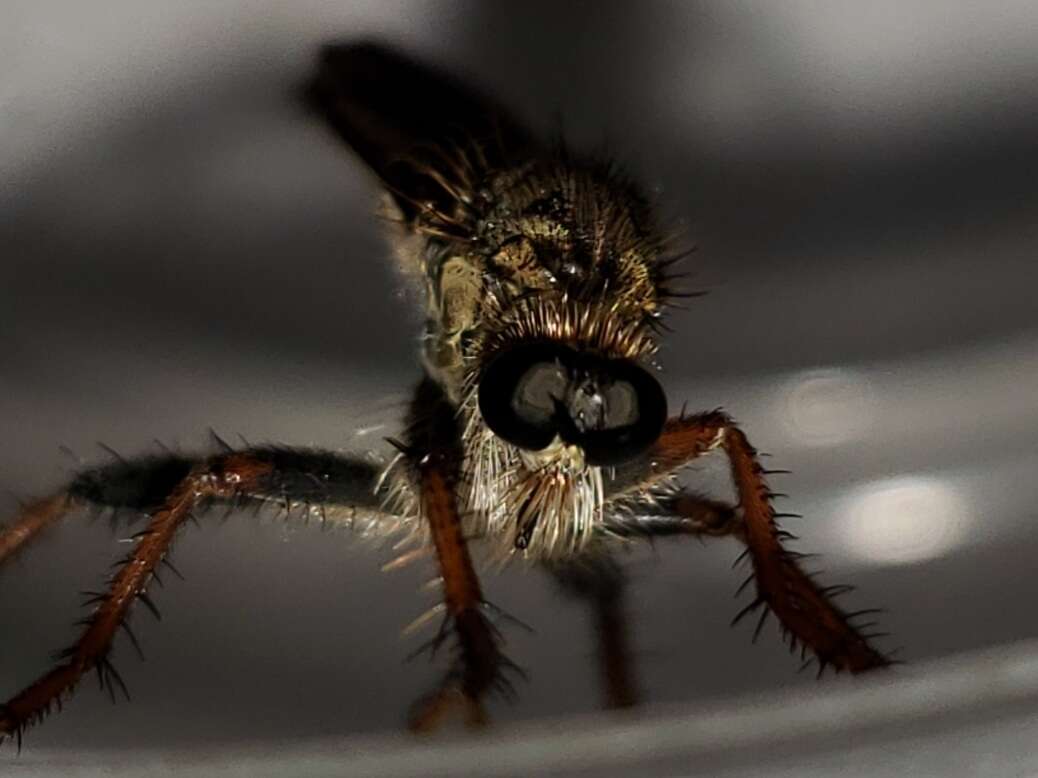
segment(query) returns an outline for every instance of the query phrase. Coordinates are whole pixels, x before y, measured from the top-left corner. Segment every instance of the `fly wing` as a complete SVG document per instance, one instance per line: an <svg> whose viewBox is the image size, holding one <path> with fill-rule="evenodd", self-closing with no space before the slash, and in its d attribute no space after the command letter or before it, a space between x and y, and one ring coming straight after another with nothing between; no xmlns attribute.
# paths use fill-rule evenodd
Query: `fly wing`
<svg viewBox="0 0 1038 778"><path fill-rule="evenodd" d="M316 74L307 85L304 94L309 105L325 118L382 181L409 222L423 209L447 215L466 197L471 197L488 172L510 167L512 160L527 158L534 143L528 132L494 101L440 72L377 43L330 44L322 49Z"/></svg>

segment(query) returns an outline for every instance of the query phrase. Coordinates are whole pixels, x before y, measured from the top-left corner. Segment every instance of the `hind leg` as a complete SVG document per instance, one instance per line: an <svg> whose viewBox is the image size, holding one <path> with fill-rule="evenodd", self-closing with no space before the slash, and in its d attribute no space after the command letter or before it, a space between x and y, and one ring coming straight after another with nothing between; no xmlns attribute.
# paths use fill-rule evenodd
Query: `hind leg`
<svg viewBox="0 0 1038 778"><path fill-rule="evenodd" d="M331 516L351 521L360 515L376 515L382 498L377 492L379 469L372 464L325 452L275 448L256 448L193 462L179 457L161 457L124 461L80 473L59 496L27 506L13 526L0 535L0 546L17 547L35 535L27 529L39 526L42 517L54 521L53 513L79 503L147 511L149 519L146 529L134 536L134 547L109 581L107 591L94 597L95 608L76 642L60 655L59 663L0 707L0 735L13 734L20 738L25 727L39 720L71 693L84 673L96 669L103 686L122 689L122 682L107 659L116 630L124 628L132 606L138 599L151 608L146 589L169 550L180 527L192 517L195 510L211 502L274 501L287 505L317 506Z"/></svg>
<svg viewBox="0 0 1038 778"><path fill-rule="evenodd" d="M0 564L27 546L42 533L77 508L91 507L147 513L158 507L192 468L203 463L206 459L164 454L117 460L107 465L82 470L59 493L24 504L15 519L0 530ZM310 506L320 510L323 518L346 522L359 511L371 514L381 513L382 495L375 492L381 469L370 462L325 451L282 447L254 447L237 453L270 461L274 467L268 477L249 492L241 491L235 495L235 500L271 502L289 507ZM223 454L234 453L226 447Z"/></svg>
<svg viewBox="0 0 1038 778"><path fill-rule="evenodd" d="M546 563L548 571L567 593L585 601L591 610L594 626L597 651L597 659L604 699L605 708L623 708L638 705L639 697L633 664L624 601L626 582L623 571L611 554L603 552L589 552L576 559Z"/></svg>
<svg viewBox="0 0 1038 778"><path fill-rule="evenodd" d="M20 550L67 514L72 509L76 507L76 500L67 493L60 493L53 496L36 500L23 504L18 515L12 523L0 530L0 564Z"/></svg>

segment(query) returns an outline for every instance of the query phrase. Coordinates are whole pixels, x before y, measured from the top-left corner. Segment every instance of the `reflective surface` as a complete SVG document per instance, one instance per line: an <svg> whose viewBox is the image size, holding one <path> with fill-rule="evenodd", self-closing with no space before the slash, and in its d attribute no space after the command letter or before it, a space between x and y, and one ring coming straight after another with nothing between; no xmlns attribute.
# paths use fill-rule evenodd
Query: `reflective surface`
<svg viewBox="0 0 1038 778"><path fill-rule="evenodd" d="M690 711L661 708L642 720L595 715L572 718L565 722L521 724L475 741L454 739L432 744L399 735L357 739L310 739L272 746L266 743L232 744L185 753L142 749L25 759L21 764L24 775L48 775L56 767L74 776L160 775L192 769L210 776L278 776L288 769L307 775L408 776L519 776L533 773L566 776L627 776L636 770L650 775L773 776L921 776L1031 774L1033 767L1033 734L1038 722L1038 677L1034 643L928 664L917 677L881 680L862 688L762 695L701 706Z"/></svg>
<svg viewBox="0 0 1038 778"><path fill-rule="evenodd" d="M208 426L231 438L380 450L417 373L414 351L420 324L391 272L373 216L372 182L324 130L294 109L290 94L323 40L376 34L474 79L549 131L557 113L575 142L615 149L699 247L690 262L692 287L711 292L672 316L662 378L672 408L728 408L777 466L795 471L774 481L797 521L798 549L821 553L828 580L861 586L844 601L849 608L886 606L884 644L910 663L1038 635L1032 599L1038 460L1038 310L1035 306L1038 186L1036 13L1029 3L950 3L939 16L922 4L755 5L621 4L480 3L116 4L100 17L75 4L10 3L2 10L0 242L5 248L0 303L0 488L22 496L47 493L77 466L58 446L93 463L105 459L95 440L128 455L147 450L152 438L187 449L205 448ZM428 564L381 575L390 552L335 534L244 514L185 532L173 555L187 579L157 593L163 623L135 615L147 662L118 642L116 658L135 700L112 708L90 680L65 711L29 736L31 759L74 759L81 748L189 748L397 731L412 699L432 686L442 666L404 659L423 637L399 638L400 629L433 602L419 587L432 573ZM735 544L664 543L626 555L632 585L627 603L642 692L648 702L695 705L782 688L831 695L850 683L798 675L772 624L752 646L749 628L732 629ZM1 695L15 690L43 669L50 652L71 640L80 589L93 589L121 550L104 521L71 521L0 574ZM516 705L494 704L497 722L588 712L600 700L588 614L537 570L513 569L486 581L490 599L537 630L507 630L508 652L529 674ZM723 468L704 461L688 477L724 494Z"/></svg>

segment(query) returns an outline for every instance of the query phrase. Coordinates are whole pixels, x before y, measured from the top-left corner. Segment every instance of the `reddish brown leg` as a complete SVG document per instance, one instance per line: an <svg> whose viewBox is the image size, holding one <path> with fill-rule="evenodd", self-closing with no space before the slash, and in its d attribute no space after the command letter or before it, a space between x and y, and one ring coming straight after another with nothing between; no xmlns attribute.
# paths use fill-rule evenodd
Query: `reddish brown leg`
<svg viewBox="0 0 1038 778"><path fill-rule="evenodd" d="M596 630L599 637L599 664L604 682L605 698L604 702L607 708L628 708L638 704L639 697L635 680L626 624L621 599L617 597L596 601L594 605L596 622Z"/></svg>
<svg viewBox="0 0 1038 778"><path fill-rule="evenodd" d="M587 552L581 557L570 561L549 563L547 567L566 590L587 601L594 617L599 670L606 708L624 708L638 705L639 697L631 655L628 629L623 606L625 583L623 572L614 559L604 552Z"/></svg>
<svg viewBox="0 0 1038 778"><path fill-rule="evenodd" d="M480 725L487 722L481 699L495 686L508 685L501 677L501 670L511 663L500 653L496 631L486 619L482 591L468 552L456 506L453 482L442 456L428 455L419 467L423 513L429 526L443 581L443 595L449 621L452 625L458 641L458 663L437 692L419 702L410 720L410 727L416 731L427 731L436 727L452 707L461 703L466 709L466 720L469 725Z"/></svg>
<svg viewBox="0 0 1038 778"><path fill-rule="evenodd" d="M115 632L124 624L131 605L139 598L148 603L145 592L155 570L168 551L179 527L187 520L200 500L217 497L228 498L257 486L270 470L270 464L246 455L230 455L193 469L172 492L161 507L153 513L147 529L138 535L135 549L111 580L107 593L99 596L97 606L76 643L62 654L63 662L21 691L0 708L0 735L13 734L20 738L23 729L45 716L52 706L61 702L73 689L83 675L92 669L97 669L103 684L112 689L112 683L126 690L107 658Z"/></svg>
<svg viewBox="0 0 1038 778"><path fill-rule="evenodd" d="M778 516L772 506L773 495L764 479L767 472L759 463L756 452L743 433L725 413L713 412L692 417L671 419L652 452L653 468L647 480L655 480L704 452L719 446L724 448L729 458L731 471L737 494L741 522L717 529L737 535L745 544L753 569L757 596L737 617L762 609L761 622L767 612L774 612L794 647L799 644L814 653L822 669L828 665L856 673L891 664L890 660L870 645L867 639L850 621L851 617L832 603L825 588L819 586L796 562L796 555L782 547L784 534L777 522ZM672 506L675 513L682 514L680 496Z"/></svg>
<svg viewBox="0 0 1038 778"><path fill-rule="evenodd" d="M741 537L742 518L734 508L726 503L701 496L691 492L682 491L659 502L649 510L638 514L633 520L622 514L606 517L606 528L611 535L628 538L640 537L651 538L676 535L705 536L719 537L736 534Z"/></svg>
<svg viewBox="0 0 1038 778"><path fill-rule="evenodd" d="M76 500L64 492L47 498L40 499L24 505L13 523L0 530L0 565L40 533L67 514L76 504Z"/></svg>

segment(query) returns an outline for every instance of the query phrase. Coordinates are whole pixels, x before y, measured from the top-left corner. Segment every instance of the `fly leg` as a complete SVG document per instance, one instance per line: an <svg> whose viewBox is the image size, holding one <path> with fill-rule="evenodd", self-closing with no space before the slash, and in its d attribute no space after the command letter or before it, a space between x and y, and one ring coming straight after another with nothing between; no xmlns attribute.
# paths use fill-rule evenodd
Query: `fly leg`
<svg viewBox="0 0 1038 778"><path fill-rule="evenodd" d="M632 659L630 638L624 606L625 576L620 566L612 556L605 552L589 551L576 559L546 563L548 570L567 592L587 602L593 615L597 649L597 658L604 697L604 706L609 709L632 707L638 704L639 696Z"/></svg>
<svg viewBox="0 0 1038 778"><path fill-rule="evenodd" d="M869 637L853 624L854 614L846 613L834 604L831 597L845 587L822 587L798 564L799 555L784 548L784 542L791 536L778 526L781 516L773 507L774 494L766 483L768 472L760 463L758 454L739 427L724 413L718 411L668 420L658 441L641 462L620 471L611 499L637 502L638 495L666 481L680 466L714 449L723 449L727 455L738 501L735 511L736 521L718 526L722 534L735 534L744 544L754 572L744 585L755 584L755 597L736 619L758 611L761 625L768 613L774 613L793 647L800 646L814 654L821 670L827 666L856 673L891 664L891 660L871 645ZM701 502L680 493L654 507L645 534L701 534ZM673 522L668 521L661 511L673 515ZM637 521L623 522L636 527Z"/></svg>
<svg viewBox="0 0 1038 778"><path fill-rule="evenodd" d="M506 669L518 669L500 651L500 635L487 618L487 605L469 553L456 497L461 457L460 441L454 410L437 385L427 379L419 386L412 404L407 443L402 445L405 455L411 463L419 486L421 514L428 527L437 558L442 584L443 603L446 611L444 627L430 645L435 650L452 631L457 643L453 666L436 690L416 703L409 720L409 727L416 731L427 731L436 727L450 710L460 705L464 708L466 723L471 726L483 725L487 720L483 699L492 691L511 694L511 686L501 673Z"/></svg>
<svg viewBox="0 0 1038 778"><path fill-rule="evenodd" d="M310 505L327 514L330 521L339 518L351 523L361 513L378 519L382 500L377 488L380 469L371 463L328 452L265 446L196 460L170 456L125 460L80 472L58 496L27 505L14 523L0 534L0 547L14 551L39 534L40 530L78 504L137 510L148 515L147 528L133 536L134 548L119 565L105 592L95 594L90 602L95 606L76 642L61 654L57 665L0 706L0 736L13 735L20 740L24 728L42 719L53 707L62 705L85 673L95 670L108 691L126 690L109 657L115 634L121 627L137 645L127 621L134 603L139 600L153 609L146 591L160 564L168 564L167 555L181 526L209 503L274 502L287 508Z"/></svg>

